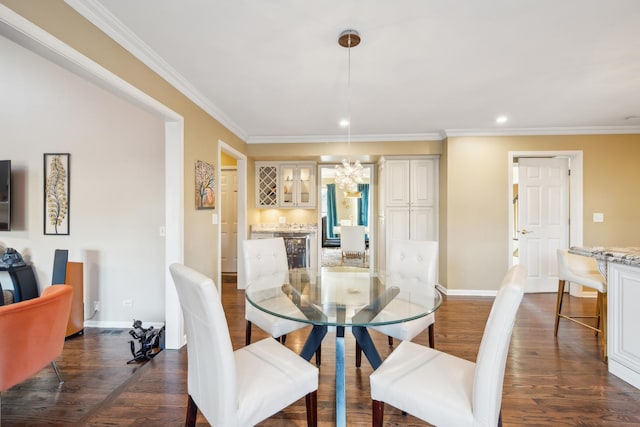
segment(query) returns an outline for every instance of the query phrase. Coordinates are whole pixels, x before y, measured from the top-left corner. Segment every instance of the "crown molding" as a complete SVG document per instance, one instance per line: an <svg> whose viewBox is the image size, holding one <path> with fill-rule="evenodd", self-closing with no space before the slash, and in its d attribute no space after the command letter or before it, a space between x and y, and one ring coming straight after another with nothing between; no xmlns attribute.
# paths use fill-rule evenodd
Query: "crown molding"
<svg viewBox="0 0 640 427"><path fill-rule="evenodd" d="M539 128L516 128L494 129L448 129L443 132L448 137L464 137L493 136L525 136L548 135L591 135L614 134L640 134L640 126L626 126L618 127L603 126L599 127L561 127Z"/></svg>
<svg viewBox="0 0 640 427"><path fill-rule="evenodd" d="M347 135L320 135L310 136L249 136L246 141L249 144L295 143L348 143ZM442 133L427 133L423 134L389 134L351 135L350 142L383 142L396 141L400 142L425 141L441 141L445 138Z"/></svg>
<svg viewBox="0 0 640 427"><path fill-rule="evenodd" d="M68 5L110 37L188 98L240 138L246 141L247 135L245 131L215 105L205 96L191 85L189 81L185 78L165 61L152 49L124 25L97 0L64 0Z"/></svg>

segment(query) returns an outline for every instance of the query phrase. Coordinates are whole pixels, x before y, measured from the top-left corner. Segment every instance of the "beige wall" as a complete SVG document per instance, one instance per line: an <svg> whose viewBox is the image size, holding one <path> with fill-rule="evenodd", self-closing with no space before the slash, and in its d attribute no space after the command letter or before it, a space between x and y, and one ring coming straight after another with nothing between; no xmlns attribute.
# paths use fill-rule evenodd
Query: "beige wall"
<svg viewBox="0 0 640 427"><path fill-rule="evenodd" d="M221 166L226 167L233 167L237 166L237 161L235 158L224 152L221 152L221 159L220 157Z"/></svg>
<svg viewBox="0 0 640 427"><path fill-rule="evenodd" d="M68 6L61 0L0 0L0 2L83 54L149 95L184 117L184 192L185 196L184 221L185 263L212 277L217 276L217 228L211 224L211 211L196 211L194 204L194 166L197 159L217 164L217 141L221 140L240 152L246 153L246 144L151 70Z"/></svg>
<svg viewBox="0 0 640 427"><path fill-rule="evenodd" d="M584 245L640 246L640 198L635 197L637 184L640 180L640 170L637 165L640 154L640 135L590 135L583 136L456 137L446 141L441 162L441 214L441 234L444 260L441 264L441 280L449 289L495 289L508 266L509 213L508 194L508 151L541 151L583 150ZM604 212L605 223L592 223L592 212Z"/></svg>

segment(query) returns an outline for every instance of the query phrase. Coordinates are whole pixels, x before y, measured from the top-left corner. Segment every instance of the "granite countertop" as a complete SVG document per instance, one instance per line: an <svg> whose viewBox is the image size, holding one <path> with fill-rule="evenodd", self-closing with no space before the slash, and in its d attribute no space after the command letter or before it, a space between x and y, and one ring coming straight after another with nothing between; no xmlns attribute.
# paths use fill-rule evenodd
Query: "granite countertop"
<svg viewBox="0 0 640 427"><path fill-rule="evenodd" d="M574 254L588 256L592 257L599 261L606 261L636 266L640 266L640 247L571 247L569 252Z"/></svg>
<svg viewBox="0 0 640 427"><path fill-rule="evenodd" d="M317 224L252 224L250 227L251 232L278 233L305 234L317 233Z"/></svg>

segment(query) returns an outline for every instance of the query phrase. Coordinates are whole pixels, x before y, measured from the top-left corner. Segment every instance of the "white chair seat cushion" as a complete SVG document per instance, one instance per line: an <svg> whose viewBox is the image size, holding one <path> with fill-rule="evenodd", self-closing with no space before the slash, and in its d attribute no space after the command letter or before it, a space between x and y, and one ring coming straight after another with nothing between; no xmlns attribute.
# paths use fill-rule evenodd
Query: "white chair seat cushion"
<svg viewBox="0 0 640 427"><path fill-rule="evenodd" d="M305 323L277 317L257 308L247 301L245 309L245 318L261 329L267 332L276 338L307 326ZM280 313L289 313L290 317L299 318L305 316L292 302L288 297L282 295L282 297L275 298L261 303L264 308Z"/></svg>
<svg viewBox="0 0 640 427"><path fill-rule="evenodd" d="M266 338L234 352L237 376L238 408L238 426L252 426L278 412L278 411L317 389L318 385L318 369L313 365L271 338Z"/></svg>
<svg viewBox="0 0 640 427"><path fill-rule="evenodd" d="M370 328L384 334L403 341L410 341L428 327L435 322L435 316L432 312L432 314L413 320L405 322L378 326L374 326ZM385 321L385 318L397 318L403 316L409 316L413 313L418 314L424 312L423 308L407 301L394 299L385 307L384 311L376 316L372 321Z"/></svg>
<svg viewBox="0 0 640 427"><path fill-rule="evenodd" d="M598 268L598 263L595 259L588 257L569 253L567 249L557 249L558 263L558 275L559 279L592 288L602 293L606 293L606 282Z"/></svg>
<svg viewBox="0 0 640 427"><path fill-rule="evenodd" d="M474 422L472 407L472 391L476 364L442 352L407 341L403 341L370 377L372 399L382 401L409 413L434 425L451 427L472 426Z"/></svg>
<svg viewBox="0 0 640 427"><path fill-rule="evenodd" d="M606 292L606 284L602 275L599 271L577 274L568 271L562 279L597 290L597 291L602 293Z"/></svg>

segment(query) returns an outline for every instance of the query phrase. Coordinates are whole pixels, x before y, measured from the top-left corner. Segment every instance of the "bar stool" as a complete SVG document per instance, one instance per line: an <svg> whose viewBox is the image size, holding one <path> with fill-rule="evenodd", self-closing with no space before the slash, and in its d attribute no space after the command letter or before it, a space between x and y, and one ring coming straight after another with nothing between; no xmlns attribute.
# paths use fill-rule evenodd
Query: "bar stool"
<svg viewBox="0 0 640 427"><path fill-rule="evenodd" d="M595 259L585 256L570 254L567 249L557 249L558 267L558 275L559 279L555 321L554 335L557 336L560 317L561 318L567 319L586 327L594 331L597 336L599 332L601 336L602 354L603 360L607 361L607 342L606 338L607 322L607 306L606 283L604 278L598 269ZM574 316L561 313L564 291L566 282L571 282L597 290L597 306L595 316ZM595 326L590 325L580 320L587 318L595 318Z"/></svg>

